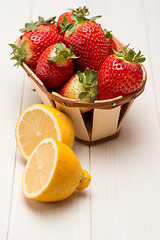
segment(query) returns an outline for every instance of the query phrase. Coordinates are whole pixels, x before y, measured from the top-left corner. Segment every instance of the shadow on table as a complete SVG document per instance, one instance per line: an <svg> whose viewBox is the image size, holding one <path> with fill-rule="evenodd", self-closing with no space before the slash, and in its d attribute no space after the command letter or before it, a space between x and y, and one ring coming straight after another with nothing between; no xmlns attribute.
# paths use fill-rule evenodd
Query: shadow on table
<svg viewBox="0 0 160 240"><path fill-rule="evenodd" d="M54 202L46 203L40 202L33 200L27 199L25 198L26 205L33 211L40 215L44 215L44 211L46 215L47 211L49 214L53 213L53 214L65 212L63 213L66 214L66 211L70 212L70 210L74 208L76 209L77 207L77 205L82 205L84 200L88 197L88 199L90 198L88 190L81 191L77 191L77 189L70 197L64 200L58 202Z"/></svg>

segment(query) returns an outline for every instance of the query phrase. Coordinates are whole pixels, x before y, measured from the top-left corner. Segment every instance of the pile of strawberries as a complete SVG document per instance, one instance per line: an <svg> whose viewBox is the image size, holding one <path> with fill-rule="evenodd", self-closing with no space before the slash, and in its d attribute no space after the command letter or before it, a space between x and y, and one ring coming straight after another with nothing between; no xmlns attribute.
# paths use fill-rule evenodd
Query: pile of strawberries
<svg viewBox="0 0 160 240"><path fill-rule="evenodd" d="M16 59L17 61L15 65L20 65L24 62L32 69L34 70L37 76L44 84L49 91L56 91L63 96L68 98L75 99L75 101L80 102L92 103L97 99L102 100L111 99L118 96L125 96L134 92L141 86L143 78L143 71L140 63L144 61L145 59L140 51L136 54L133 49L128 48L129 45L125 46L121 52L117 52L117 48L116 44L112 38L111 32L102 29L100 25L94 21L101 16L88 18L89 12L86 7L80 7L75 10L71 9L70 11L64 13L59 17L57 22L55 22L55 17L49 19L45 21L42 17L39 17L37 22L26 23L24 28L19 30L24 34L22 36L21 47L16 46L15 44L9 44L13 49L14 56L10 59Z"/></svg>

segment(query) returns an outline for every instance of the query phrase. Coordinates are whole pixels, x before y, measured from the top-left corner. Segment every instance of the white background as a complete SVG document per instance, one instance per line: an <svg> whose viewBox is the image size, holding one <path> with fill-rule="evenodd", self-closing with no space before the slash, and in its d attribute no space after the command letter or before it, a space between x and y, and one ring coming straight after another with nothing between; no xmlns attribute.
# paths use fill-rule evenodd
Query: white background
<svg viewBox="0 0 160 240"><path fill-rule="evenodd" d="M37 240L82 240L160 240L160 234L160 63L159 59L160 53L159 45L160 41L160 0L137 0L133 1L127 0L81 0L56 1L50 0L0 0L0 20L1 24L0 51L0 100L1 104L0 113L0 212L0 240ZM89 171L92 177L91 187L82 192L76 192L67 200L57 203L41 203L25 199L22 194L21 185L21 179L25 164L16 147L14 132L17 119L24 108L40 101L36 93L32 91L32 87L26 75L22 69L13 67L13 63L10 58L11 49L7 43L13 43L20 34L19 29L23 27L25 22L32 20L36 20L39 15L45 18L61 14L68 8L75 8L85 5L89 6L91 16L98 15L104 16L97 21L113 33L119 40L126 44L130 43L137 51L141 49L146 58L145 66L147 70L148 78L145 91L134 103L122 127L120 135L117 139L100 144L89 148L75 141L73 150L77 155L83 167Z"/></svg>

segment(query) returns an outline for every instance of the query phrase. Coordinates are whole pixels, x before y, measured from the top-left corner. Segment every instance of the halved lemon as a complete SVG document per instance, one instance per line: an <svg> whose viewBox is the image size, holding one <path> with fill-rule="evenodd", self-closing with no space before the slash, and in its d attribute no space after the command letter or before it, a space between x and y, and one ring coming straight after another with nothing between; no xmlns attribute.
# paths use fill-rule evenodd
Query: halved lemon
<svg viewBox="0 0 160 240"><path fill-rule="evenodd" d="M72 150L65 144L57 140L52 138L48 138L41 141L32 153L26 165L22 179L22 187L23 193L27 198L45 202L59 201L67 198L76 190L74 189L82 190L89 186L91 178L87 171L83 170L76 156Z"/></svg>
<svg viewBox="0 0 160 240"><path fill-rule="evenodd" d="M40 104L35 104L25 109L20 116L18 120L16 125L15 134L17 145L22 156L25 160L28 160L32 152L39 142L46 138L50 137L55 138L71 147L73 146L74 140L75 135L73 125L71 121L67 115L60 111L55 108L46 105Z"/></svg>

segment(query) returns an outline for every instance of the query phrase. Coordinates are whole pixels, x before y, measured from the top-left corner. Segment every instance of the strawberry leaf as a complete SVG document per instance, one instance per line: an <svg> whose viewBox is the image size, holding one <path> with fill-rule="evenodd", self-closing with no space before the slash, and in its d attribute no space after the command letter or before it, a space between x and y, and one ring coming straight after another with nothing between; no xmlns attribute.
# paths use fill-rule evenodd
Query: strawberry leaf
<svg viewBox="0 0 160 240"><path fill-rule="evenodd" d="M44 18L39 16L38 19L38 21L36 22L31 21L30 23L26 23L24 28L20 29L20 33L21 31L22 33L26 31L28 32L30 31L34 32L37 28L39 26L43 24L44 25L49 23L53 23L55 22L55 18L57 17L52 17L46 20L44 20Z"/></svg>
<svg viewBox="0 0 160 240"><path fill-rule="evenodd" d="M20 33L21 31L22 33L26 31L29 32L30 31L34 32L37 28L36 24L32 21L30 23L26 23L24 28L20 29Z"/></svg>
<svg viewBox="0 0 160 240"><path fill-rule="evenodd" d="M25 41L21 43L21 47L16 46L18 45L13 44L9 44L9 46L11 46L13 50L13 52L9 55L15 55L10 59L13 60L17 60L17 62L13 65L16 66L22 65L22 64L24 61L26 56L25 54L24 47L26 44L27 40L25 40Z"/></svg>
<svg viewBox="0 0 160 240"><path fill-rule="evenodd" d="M79 99L82 100L89 94L86 92L81 92L79 95Z"/></svg>
<svg viewBox="0 0 160 240"><path fill-rule="evenodd" d="M60 23L61 30L62 28L63 30L59 33L61 33L65 32L67 28L70 23L69 23L67 18L64 14L62 21L62 23Z"/></svg>
<svg viewBox="0 0 160 240"><path fill-rule="evenodd" d="M63 17L62 24L66 25L67 24L69 23L67 17L64 15Z"/></svg>
<svg viewBox="0 0 160 240"><path fill-rule="evenodd" d="M77 73L79 80L79 81L83 86L86 91L83 92L79 94L79 99L81 100L85 98L87 100L88 100L93 103L96 98L97 100L98 96L98 84L97 75L98 71L92 70L91 70L88 68L86 68L84 72L85 73L83 73L79 71Z"/></svg>
<svg viewBox="0 0 160 240"><path fill-rule="evenodd" d="M83 84L84 75L83 74L81 71L78 71L77 73L79 80L79 82Z"/></svg>
<svg viewBox="0 0 160 240"><path fill-rule="evenodd" d="M141 51L139 49L139 52L135 55L134 60L136 62L144 62L145 60L145 58L142 54L141 56Z"/></svg>
<svg viewBox="0 0 160 240"><path fill-rule="evenodd" d="M47 58L47 62L52 63L56 62L57 58L57 56L54 56L52 57L48 59Z"/></svg>
<svg viewBox="0 0 160 240"><path fill-rule="evenodd" d="M133 61L132 60L134 57L135 53L133 49L130 49L127 54L127 57L129 61Z"/></svg>
<svg viewBox="0 0 160 240"><path fill-rule="evenodd" d="M76 15L72 13L72 19L75 21L77 21L77 19Z"/></svg>
<svg viewBox="0 0 160 240"><path fill-rule="evenodd" d="M56 55L48 59L47 58L47 62L53 63L51 62L56 62L56 60L61 60L72 59L70 58L74 59L79 58L74 54L72 46L69 47L71 48L67 48L65 44L61 43L57 43L55 44L56 48L55 55L56 53Z"/></svg>
<svg viewBox="0 0 160 240"><path fill-rule="evenodd" d="M44 22L44 18L39 16L38 17L38 23L41 22L39 23Z"/></svg>
<svg viewBox="0 0 160 240"><path fill-rule="evenodd" d="M141 63L145 61L146 60L145 57L141 57L138 59L133 60L136 62L137 62ZM142 56L143 56L143 55L142 54Z"/></svg>
<svg viewBox="0 0 160 240"><path fill-rule="evenodd" d="M90 93L88 93L85 98L87 101L88 99L90 103Z"/></svg>
<svg viewBox="0 0 160 240"><path fill-rule="evenodd" d="M112 36L111 32L113 31L108 31L105 29L103 30L106 37L106 39L107 39L111 38L112 40Z"/></svg>
<svg viewBox="0 0 160 240"><path fill-rule="evenodd" d="M102 17L100 14L99 16L95 16L89 19L91 21L95 21L97 19Z"/></svg>
<svg viewBox="0 0 160 240"><path fill-rule="evenodd" d="M84 72L85 77L83 82L85 85L90 85L91 83L90 73L90 69L88 68L86 68ZM87 87L88 86L86 86L86 87Z"/></svg>
<svg viewBox="0 0 160 240"><path fill-rule="evenodd" d="M85 5L82 9L82 7L76 8L76 10L72 9L68 9L75 15L81 16L80 15L84 17L84 16L88 16L90 14L88 9Z"/></svg>
<svg viewBox="0 0 160 240"><path fill-rule="evenodd" d="M94 93L90 93L90 103L94 103L95 99L95 97ZM96 93L98 94L98 85L97 88L95 88Z"/></svg>
<svg viewBox="0 0 160 240"><path fill-rule="evenodd" d="M130 49L128 48L129 46L129 44L125 46L122 51L118 52L113 49L113 51L117 57L124 59L129 62L134 63L140 63L145 61L145 58L142 54L141 56L141 51L139 50L140 51L136 54L134 50L134 48Z"/></svg>
<svg viewBox="0 0 160 240"><path fill-rule="evenodd" d="M77 25L78 24L74 24L70 25L70 26L68 30L68 34L70 35L74 32Z"/></svg>

